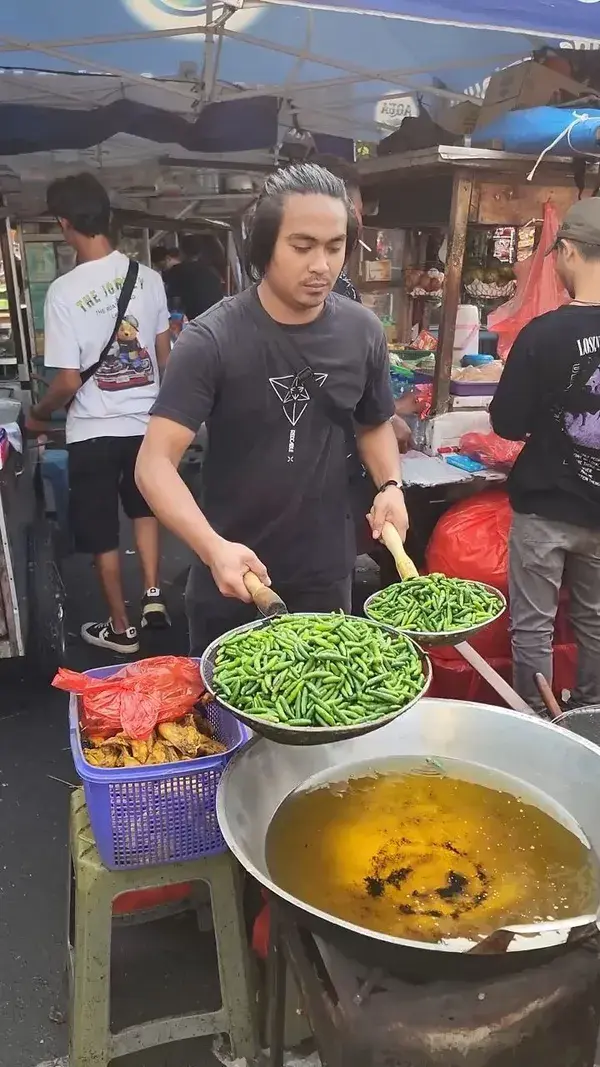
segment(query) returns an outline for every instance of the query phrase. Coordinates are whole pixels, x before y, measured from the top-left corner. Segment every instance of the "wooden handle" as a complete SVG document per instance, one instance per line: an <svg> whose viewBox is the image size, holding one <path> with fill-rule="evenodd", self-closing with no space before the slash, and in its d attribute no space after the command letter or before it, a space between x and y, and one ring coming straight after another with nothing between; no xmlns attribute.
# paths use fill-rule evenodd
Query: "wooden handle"
<svg viewBox="0 0 600 1067"><path fill-rule="evenodd" d="M287 607L284 602L275 591L267 586L252 572L248 571L244 576L244 583L254 603L258 609L266 618L270 618L274 616L287 613Z"/></svg>
<svg viewBox="0 0 600 1067"><path fill-rule="evenodd" d="M454 648L502 698L511 709L531 716L536 717L536 713L529 706L526 702L490 665L467 641L461 641Z"/></svg>
<svg viewBox="0 0 600 1067"><path fill-rule="evenodd" d="M539 672L535 674L535 680L537 688L552 719L555 719L562 714L562 710L556 699L548 682L544 675Z"/></svg>
<svg viewBox="0 0 600 1067"><path fill-rule="evenodd" d="M403 579L415 578L419 576L416 566L406 553L401 537L395 527L391 523L386 522L383 527L381 539L394 558L399 575Z"/></svg>

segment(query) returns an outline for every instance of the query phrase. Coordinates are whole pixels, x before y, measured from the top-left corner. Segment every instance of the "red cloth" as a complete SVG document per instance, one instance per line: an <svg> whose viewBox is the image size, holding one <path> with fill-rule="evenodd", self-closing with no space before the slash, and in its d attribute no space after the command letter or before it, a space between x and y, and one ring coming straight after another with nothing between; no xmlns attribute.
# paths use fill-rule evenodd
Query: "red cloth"
<svg viewBox="0 0 600 1067"><path fill-rule="evenodd" d="M500 698L472 667L453 650L441 650L435 649L430 652L433 666L433 682L428 696L448 699L469 701L504 706ZM564 689L573 690L575 683L577 656L576 646L572 643L554 645L554 667L553 690L558 697ZM487 662L507 681L512 684L512 662L510 655L505 657L489 657ZM453 653L451 658L441 654L449 651Z"/></svg>

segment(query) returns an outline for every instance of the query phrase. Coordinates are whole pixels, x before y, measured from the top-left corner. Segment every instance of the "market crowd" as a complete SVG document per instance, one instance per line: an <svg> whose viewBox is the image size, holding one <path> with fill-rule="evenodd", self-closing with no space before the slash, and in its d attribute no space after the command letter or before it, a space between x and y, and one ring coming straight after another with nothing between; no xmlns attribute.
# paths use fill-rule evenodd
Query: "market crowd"
<svg viewBox="0 0 600 1067"><path fill-rule="evenodd" d="M251 285L234 296L225 296L227 263L219 241L200 234L154 252L152 269L130 260L110 243L110 198L89 173L58 180L47 191L48 208L77 254L77 266L50 286L45 307L45 365L54 374L44 397L30 410L30 430L42 430L53 412L66 406L71 526L76 548L92 555L107 606L107 619L85 623L80 634L86 642L125 655L139 651L138 620L131 617L124 601L119 562L119 507L133 522L144 588L139 614L141 628L169 625L159 577L159 522L179 536L195 553L185 598L192 654L199 654L214 637L252 617L254 609L247 587L248 573L277 589L292 611L350 611L352 574L366 516L371 545L389 522L404 540L409 523L402 485L400 448L410 435L394 407L384 326L362 303L344 268L359 239L362 206L357 178L347 166L324 159L296 165L269 175L248 216L244 266ZM540 704L532 678L536 670L551 678L552 634L563 577L568 581L579 656L578 682L571 698L576 705L600 702L600 199L581 200L566 216L556 245L557 268L572 302L528 324L515 343L491 407L492 424L499 436L526 443L508 482L514 516L510 544L510 594L515 688L533 705ZM204 424L209 428L200 503L178 473L183 456ZM173 316L189 321L171 352Z"/></svg>

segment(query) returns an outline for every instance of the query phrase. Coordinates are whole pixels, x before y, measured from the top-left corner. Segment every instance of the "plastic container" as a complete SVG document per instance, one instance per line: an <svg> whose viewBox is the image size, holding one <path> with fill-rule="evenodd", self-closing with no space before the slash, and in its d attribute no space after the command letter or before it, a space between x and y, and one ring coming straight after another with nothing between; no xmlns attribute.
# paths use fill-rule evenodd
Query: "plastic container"
<svg viewBox="0 0 600 1067"><path fill-rule="evenodd" d="M464 304L458 306L453 349L453 365L460 365L462 359L465 354L479 351L479 336L480 318L479 309L476 305Z"/></svg>
<svg viewBox="0 0 600 1067"><path fill-rule="evenodd" d="M90 821L101 860L110 869L131 869L190 860L227 850L216 817L216 797L219 781L231 757L250 736L250 732L228 712L216 703L209 704L204 710L215 731L216 738L228 746L225 753L174 764L114 769L92 767L84 758L80 734L77 696L70 697L70 742L76 770L83 784ZM117 672L121 666L110 666L85 672L92 677L107 677Z"/></svg>
<svg viewBox="0 0 600 1067"><path fill-rule="evenodd" d="M461 364L463 367L467 367L471 366L476 367L483 366L488 364L494 362L494 357L490 355L482 353L475 353L471 354L466 354L462 359Z"/></svg>
<svg viewBox="0 0 600 1067"><path fill-rule="evenodd" d="M499 382L473 382L451 381L449 391L451 395L462 396L490 396L494 395Z"/></svg>

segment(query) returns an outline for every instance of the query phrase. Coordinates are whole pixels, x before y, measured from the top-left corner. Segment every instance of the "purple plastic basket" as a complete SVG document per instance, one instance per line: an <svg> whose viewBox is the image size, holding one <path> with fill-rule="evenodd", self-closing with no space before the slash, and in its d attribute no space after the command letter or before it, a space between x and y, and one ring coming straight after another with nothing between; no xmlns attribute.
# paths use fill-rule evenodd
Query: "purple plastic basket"
<svg viewBox="0 0 600 1067"><path fill-rule="evenodd" d="M208 704L203 710L214 729L216 738L228 747L225 753L180 763L133 768L106 769L91 766L84 758L79 725L78 698L72 694L69 708L71 748L76 769L83 784L90 821L101 860L110 869L131 869L190 860L225 851L227 847L220 832L216 812L216 798L219 781L231 757L251 736L246 727L216 703ZM94 678L110 677L122 667L111 666L84 672Z"/></svg>

